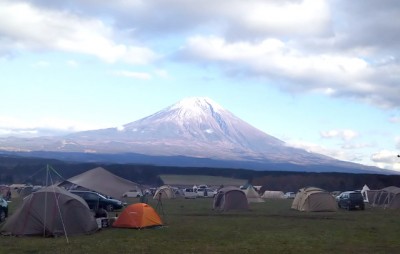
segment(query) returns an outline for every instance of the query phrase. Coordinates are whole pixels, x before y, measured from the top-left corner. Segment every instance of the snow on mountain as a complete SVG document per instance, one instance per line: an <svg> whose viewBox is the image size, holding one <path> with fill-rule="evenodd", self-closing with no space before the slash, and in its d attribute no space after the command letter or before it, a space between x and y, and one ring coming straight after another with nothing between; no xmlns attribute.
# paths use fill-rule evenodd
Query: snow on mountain
<svg viewBox="0 0 400 254"><path fill-rule="evenodd" d="M300 164L318 163L322 160L331 160L331 158L316 154L312 154L302 150L288 147L284 142L259 130L240 119L209 98L203 97L193 97L184 99L154 114L144 118L127 124L121 127L75 133L67 136L67 138L91 150L96 150L101 153L131 152L167 156L190 156L200 158L208 158L228 160L248 160L288 162Z"/></svg>
<svg viewBox="0 0 400 254"><path fill-rule="evenodd" d="M152 115L119 127L89 131L79 132L59 137L18 140L13 141L19 150L69 152L109 154L120 154L133 153L154 156L179 156L229 161L243 161L259 163L291 164L299 166L332 165L348 168L362 167L362 165L339 161L326 156L287 146L284 142L257 129L234 115L207 97L193 97L184 99ZM9 141L0 139L0 147L10 147Z"/></svg>
<svg viewBox="0 0 400 254"><path fill-rule="evenodd" d="M197 145L205 148L215 150L215 147L246 152L259 152L265 144L274 145L282 145L283 142L258 130L235 116L231 113L210 99L201 97L194 97L185 99L152 115L134 122L124 125L123 133L120 133L120 137L127 137L131 138L137 142L153 140L171 145L171 144L180 143L185 146Z"/></svg>

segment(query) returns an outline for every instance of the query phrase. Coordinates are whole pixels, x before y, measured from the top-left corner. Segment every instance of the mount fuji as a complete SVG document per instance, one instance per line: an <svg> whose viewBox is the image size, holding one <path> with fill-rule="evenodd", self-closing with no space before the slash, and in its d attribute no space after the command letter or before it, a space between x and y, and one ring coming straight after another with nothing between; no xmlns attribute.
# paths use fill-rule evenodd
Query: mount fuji
<svg viewBox="0 0 400 254"><path fill-rule="evenodd" d="M257 129L239 118L210 99L202 97L195 97L185 99L154 114L139 120L126 124L121 127L78 132L58 137L43 137L27 139L9 138L0 139L0 150L26 152L60 158L79 158L83 160L109 160L109 162L149 163L161 165L244 168L260 170L324 171L371 173L381 172L382 169L359 164L341 161L322 155L291 147L284 142Z"/></svg>

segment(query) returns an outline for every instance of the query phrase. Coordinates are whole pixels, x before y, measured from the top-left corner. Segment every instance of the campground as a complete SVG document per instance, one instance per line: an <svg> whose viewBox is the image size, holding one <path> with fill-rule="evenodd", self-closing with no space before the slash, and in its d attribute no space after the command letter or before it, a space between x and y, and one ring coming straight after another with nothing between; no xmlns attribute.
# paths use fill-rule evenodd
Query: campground
<svg viewBox="0 0 400 254"><path fill-rule="evenodd" d="M133 229L105 228L91 235L75 236L68 237L68 243L65 237L52 238L0 236L0 253L113 253L292 253L300 254L305 253L399 253L400 244L398 237L400 230L399 210L387 210L367 206L365 211L354 211L340 210L336 212L323 212L313 213L301 212L290 209L293 199L274 199L268 200L264 203L250 203L250 211L244 212L219 212L211 210L213 198L181 199L162 200L162 210L155 200L149 199L149 204L158 212L167 226L161 228L137 230ZM10 204L11 214L22 200L14 198ZM129 198L127 203L135 203L140 200L134 198Z"/></svg>

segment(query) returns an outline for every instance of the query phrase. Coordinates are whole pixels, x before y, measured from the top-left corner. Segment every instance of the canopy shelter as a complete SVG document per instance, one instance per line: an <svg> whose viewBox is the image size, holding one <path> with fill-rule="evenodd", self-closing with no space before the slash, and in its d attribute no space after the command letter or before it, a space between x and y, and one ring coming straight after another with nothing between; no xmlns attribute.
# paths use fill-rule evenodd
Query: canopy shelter
<svg viewBox="0 0 400 254"><path fill-rule="evenodd" d="M240 189L236 187L225 187L220 189L216 195L215 194L213 205L213 209L222 211L237 210L247 210L249 209L248 202L247 198L244 192Z"/></svg>
<svg viewBox="0 0 400 254"><path fill-rule="evenodd" d="M92 233L98 230L98 226L95 219L86 202L81 198L59 187L54 185L39 190L29 195L24 199L22 204L6 221L1 230L2 233L19 236L30 235L55 236L65 235L66 237L71 235L88 234Z"/></svg>
<svg viewBox="0 0 400 254"><path fill-rule="evenodd" d="M118 218L113 224L112 227L123 228L134 228L138 229L159 226L163 226L162 221L160 217L157 213L152 207L147 204L143 203L135 203L137 204L132 204L126 207L122 212Z"/></svg>
<svg viewBox="0 0 400 254"><path fill-rule="evenodd" d="M301 211L312 212L333 211L337 211L338 207L337 203L334 197L328 192L319 188L313 187L306 187L308 188L303 188L298 191L293 201L291 208Z"/></svg>
<svg viewBox="0 0 400 254"><path fill-rule="evenodd" d="M132 190L139 189L139 185L136 183L120 177L111 173L105 169L101 167L97 167L83 173L70 178L58 186L67 186L71 187L71 184L79 186L89 190L91 190L113 198L121 198L125 192Z"/></svg>
<svg viewBox="0 0 400 254"><path fill-rule="evenodd" d="M396 209L400 208L400 187L390 186L376 191L374 196L373 199L370 199L370 204L373 206L378 206L386 208L392 208Z"/></svg>

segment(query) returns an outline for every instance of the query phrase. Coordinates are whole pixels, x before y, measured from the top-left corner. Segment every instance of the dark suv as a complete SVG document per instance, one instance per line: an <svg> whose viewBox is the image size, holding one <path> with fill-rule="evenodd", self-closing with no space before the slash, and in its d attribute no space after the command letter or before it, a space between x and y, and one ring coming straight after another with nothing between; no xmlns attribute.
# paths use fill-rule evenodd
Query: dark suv
<svg viewBox="0 0 400 254"><path fill-rule="evenodd" d="M8 216L8 205L7 201L0 196L0 223L4 221Z"/></svg>
<svg viewBox="0 0 400 254"><path fill-rule="evenodd" d="M98 208L102 208L108 210L106 211L111 211L118 210L122 208L123 208L123 203L120 201L115 199L111 199L104 196L96 192L90 191L82 191L72 190L70 192L81 197L81 198L85 200L88 205L90 209L97 210Z"/></svg>
<svg viewBox="0 0 400 254"><path fill-rule="evenodd" d="M364 210L365 208L363 197L360 191L347 191L342 193L337 197L337 199L339 208L343 208L348 210L357 209Z"/></svg>

